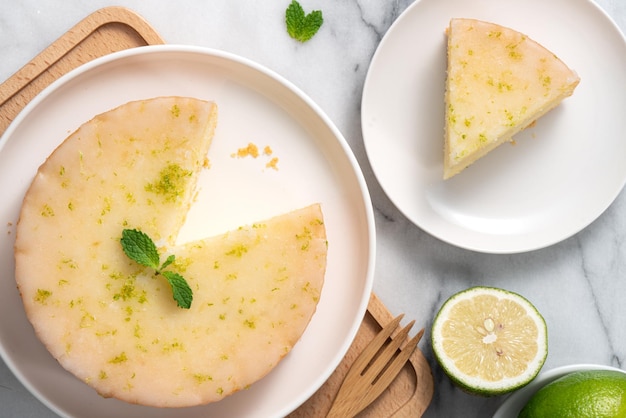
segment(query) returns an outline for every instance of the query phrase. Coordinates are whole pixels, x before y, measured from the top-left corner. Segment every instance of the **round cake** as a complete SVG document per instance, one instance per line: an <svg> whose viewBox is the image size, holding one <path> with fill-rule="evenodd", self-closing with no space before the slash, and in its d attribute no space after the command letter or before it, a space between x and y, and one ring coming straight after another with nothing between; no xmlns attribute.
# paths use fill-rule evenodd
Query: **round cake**
<svg viewBox="0 0 626 418"><path fill-rule="evenodd" d="M15 247L16 279L27 315L39 339L63 367L105 397L113 397L132 403L161 407L185 407L217 401L256 382L274 368L298 341L314 313L321 294L326 265L327 244L321 205L315 204L220 235L176 246L176 237L196 193L197 177L207 165L207 154L218 121L216 104L186 97L161 97L128 103L93 118L69 136L40 167L24 199L17 230ZM153 242L160 258L157 270L128 256L121 243L124 230L140 231ZM190 306L182 309L174 298L167 272L182 278L194 296Z"/></svg>

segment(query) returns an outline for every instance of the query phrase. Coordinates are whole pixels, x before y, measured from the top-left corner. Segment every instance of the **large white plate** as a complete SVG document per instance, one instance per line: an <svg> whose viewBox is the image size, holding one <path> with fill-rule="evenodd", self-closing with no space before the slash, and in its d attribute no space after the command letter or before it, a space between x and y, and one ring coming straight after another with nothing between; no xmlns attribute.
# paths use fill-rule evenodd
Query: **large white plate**
<svg viewBox="0 0 626 418"><path fill-rule="evenodd" d="M411 5L390 28L375 53L365 83L362 102L362 124L365 146L375 175L390 199L409 220L435 237L459 247L490 253L513 253L538 249L558 242L576 233L594 221L612 202L621 190L626 179L626 116L626 42L616 25L590 0L420 0ZM452 17L475 18L495 22L521 31L542 44L557 55L580 75L581 82L574 94L535 125L516 136L516 146L503 145L452 179L443 182L443 132L446 61L446 39L444 31Z"/></svg>
<svg viewBox="0 0 626 418"><path fill-rule="evenodd" d="M375 254L375 232L373 214L366 185L353 155L339 132L317 106L285 80L258 65L225 53L192 47L156 46L121 52L89 63L58 81L28 105L9 128L0 143L0 188L3 194L0 219L6 230L0 239L0 319L0 353L9 367L31 392L59 415L67 417L245 417L282 417L296 408L319 388L340 362L356 334L366 308L372 286ZM61 368L38 341L25 315L13 278L13 247L16 223L24 194L39 165L68 134L95 115L128 101L161 95L182 95L217 101L219 108L218 128L209 155L211 167L201 179L198 201L190 212L179 240L187 240L220 232L316 202L321 202L329 241L328 267L321 299L313 319L292 352L267 376L249 389L207 406L173 410L138 406L100 397L91 389ZM278 171L266 168L267 157L236 159L230 155L251 142L261 147L269 144L278 160Z"/></svg>

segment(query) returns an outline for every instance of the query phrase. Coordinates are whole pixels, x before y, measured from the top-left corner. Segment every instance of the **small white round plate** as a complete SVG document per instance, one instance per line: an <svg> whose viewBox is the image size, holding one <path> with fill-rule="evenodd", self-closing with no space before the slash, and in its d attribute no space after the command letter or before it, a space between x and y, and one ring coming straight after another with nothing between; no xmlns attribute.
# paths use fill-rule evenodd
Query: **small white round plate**
<svg viewBox="0 0 626 418"><path fill-rule="evenodd" d="M616 368L608 366L589 364L578 364L559 367L545 372L541 372L531 383L509 395L493 416L493 418L517 418L519 413L537 391L549 383L561 377L574 372L590 370L609 370L621 372L626 374L626 371Z"/></svg>
<svg viewBox="0 0 626 418"><path fill-rule="evenodd" d="M0 288L0 353L8 366L28 389L52 410L64 417L186 418L195 417L283 417L298 407L322 385L342 360L356 334L365 312L372 288L375 254L375 231L372 207L364 178L354 157L341 134L315 104L286 80L252 62L223 52L184 46L153 46L129 50L101 58L85 65L57 81L29 104L8 129L0 141L0 189L3 193L0 220L5 229L0 236L0 267L3 273ZM200 176L198 197L179 236L179 242L219 233L317 202L323 207L329 245L326 277L318 308L304 334L289 355L267 376L249 388L214 404L184 409L160 409L128 404L114 399L105 399L59 366L38 340L26 317L14 280L13 246L16 226L23 197L40 164L72 131L95 115L132 100L167 95L189 96L217 102L219 110L218 125L209 154L211 167ZM271 156L236 158L232 154L252 142L262 150L267 144L278 159L277 170L267 166Z"/></svg>
<svg viewBox="0 0 626 418"><path fill-rule="evenodd" d="M418 0L406 9L385 35L374 56L365 82L362 100L362 125L365 147L374 173L389 198L410 221L432 235L455 246L486 253L518 253L546 247L573 235L593 222L616 199L626 180L626 116L626 40L614 22L590 0ZM500 24L524 33L548 48L579 74L581 81L574 94L515 138L516 145L504 144L452 179L443 181L444 96L446 72L446 30L452 17L474 18Z"/></svg>

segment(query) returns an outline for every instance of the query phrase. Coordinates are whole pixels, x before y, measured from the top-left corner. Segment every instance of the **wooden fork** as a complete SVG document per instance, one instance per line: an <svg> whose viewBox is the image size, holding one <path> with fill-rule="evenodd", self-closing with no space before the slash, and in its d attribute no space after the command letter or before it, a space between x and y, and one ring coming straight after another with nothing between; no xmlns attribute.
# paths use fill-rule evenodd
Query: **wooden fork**
<svg viewBox="0 0 626 418"><path fill-rule="evenodd" d="M406 344L404 348L400 349L415 321L411 321L408 325L403 328L389 341L391 335L398 327L400 322L404 315L399 315L381 330L356 359L350 368L337 394L327 418L350 418L355 416L378 398L397 376L413 352L424 333L424 328Z"/></svg>

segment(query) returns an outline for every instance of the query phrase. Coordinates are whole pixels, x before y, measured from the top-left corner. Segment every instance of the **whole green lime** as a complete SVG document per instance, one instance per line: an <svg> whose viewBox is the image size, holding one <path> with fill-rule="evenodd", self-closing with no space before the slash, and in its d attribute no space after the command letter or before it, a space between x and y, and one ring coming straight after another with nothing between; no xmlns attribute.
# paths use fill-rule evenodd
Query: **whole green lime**
<svg viewBox="0 0 626 418"><path fill-rule="evenodd" d="M609 418L626 417L626 374L618 371L606 370L591 370L570 373L548 384L536 392L519 414L518 418L556 417L565 418Z"/></svg>

